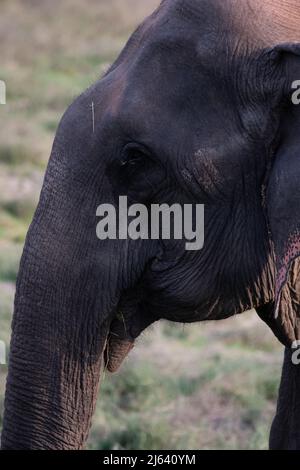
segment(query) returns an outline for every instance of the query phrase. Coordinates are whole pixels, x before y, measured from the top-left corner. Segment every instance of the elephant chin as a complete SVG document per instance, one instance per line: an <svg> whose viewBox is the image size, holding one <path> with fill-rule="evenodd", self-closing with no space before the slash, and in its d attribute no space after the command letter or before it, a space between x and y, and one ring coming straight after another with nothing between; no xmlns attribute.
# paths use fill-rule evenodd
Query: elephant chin
<svg viewBox="0 0 300 470"><path fill-rule="evenodd" d="M124 360L127 356L134 346L134 342L132 341L110 337L108 338L106 347L104 352L104 356L106 368L111 374L117 372Z"/></svg>

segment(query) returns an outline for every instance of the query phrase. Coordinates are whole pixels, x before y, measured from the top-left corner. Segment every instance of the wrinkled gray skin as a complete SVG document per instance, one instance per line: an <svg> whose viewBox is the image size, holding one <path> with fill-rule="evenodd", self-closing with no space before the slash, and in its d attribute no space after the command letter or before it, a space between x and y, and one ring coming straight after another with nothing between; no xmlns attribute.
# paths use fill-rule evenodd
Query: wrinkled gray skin
<svg viewBox="0 0 300 470"><path fill-rule="evenodd" d="M222 319L254 307L286 347L299 337L299 294L298 277L300 195L299 186L300 110L290 103L291 82L300 78L300 8L297 0L165 0L159 9L141 25L108 73L74 102L63 117L56 136L39 204L27 238L18 278L2 440L2 449L76 449L82 447L87 437L96 400L102 357L109 370L115 371L142 330L160 318L183 322ZM205 203L205 247L199 252L185 252L184 242L138 241L99 241L96 237L96 207L102 203L116 203L119 195L127 195L132 202ZM271 433L271 448L300 449L300 367L293 366L287 350L277 415ZM93 129L92 102L95 110Z"/></svg>

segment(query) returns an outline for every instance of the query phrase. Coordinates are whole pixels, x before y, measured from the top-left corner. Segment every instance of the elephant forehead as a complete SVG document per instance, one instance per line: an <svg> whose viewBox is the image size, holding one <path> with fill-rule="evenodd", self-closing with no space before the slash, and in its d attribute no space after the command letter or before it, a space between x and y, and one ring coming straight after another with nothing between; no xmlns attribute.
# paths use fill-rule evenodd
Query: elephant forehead
<svg viewBox="0 0 300 470"><path fill-rule="evenodd" d="M108 110L111 116L114 117L118 115L120 111L125 94L127 89L128 81L128 74L126 68L122 66L122 69L117 69L114 74L113 79L110 86L109 95Z"/></svg>

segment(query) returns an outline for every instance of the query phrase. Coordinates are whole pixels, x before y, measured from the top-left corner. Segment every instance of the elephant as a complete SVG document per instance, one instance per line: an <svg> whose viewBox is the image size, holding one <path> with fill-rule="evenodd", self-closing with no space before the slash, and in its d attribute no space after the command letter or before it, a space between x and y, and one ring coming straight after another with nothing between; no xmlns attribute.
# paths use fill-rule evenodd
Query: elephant
<svg viewBox="0 0 300 470"><path fill-rule="evenodd" d="M254 309L286 348L278 405L270 436L270 449L300 449L300 368L292 362L293 347L299 339L300 265L300 165L297 161L300 145L300 109L292 101L293 84L300 76L300 6L297 0L163 0L158 8L136 30L115 62L99 80L75 100L64 114L57 130L38 205L27 235L17 280L1 449L68 450L83 448L87 439L98 392L100 375L104 368L111 372L117 370L143 330L161 319L182 323L219 320ZM187 251L183 240L141 239L98 239L96 235L96 210L100 203L115 205L119 196L127 196L129 201L144 204L203 204L205 208L205 243L200 251Z"/></svg>

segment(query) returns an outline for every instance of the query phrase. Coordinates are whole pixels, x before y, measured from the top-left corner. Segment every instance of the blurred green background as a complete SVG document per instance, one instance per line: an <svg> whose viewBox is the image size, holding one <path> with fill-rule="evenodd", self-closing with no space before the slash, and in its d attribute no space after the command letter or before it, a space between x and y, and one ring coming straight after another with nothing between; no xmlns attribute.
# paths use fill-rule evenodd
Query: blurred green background
<svg viewBox="0 0 300 470"><path fill-rule="evenodd" d="M282 349L269 331L256 317L254 311L224 322L183 326L163 322L143 334L134 350L116 376L105 375L102 380L101 392L88 445L88 449L267 449L269 427L274 413L281 366ZM58 122L65 109L79 93L96 80L116 57L135 26L160 2L153 0L0 0L0 38L1 50L0 79L5 80L7 87L7 104L0 107L0 339L9 344L10 329L16 276L25 235L37 202L45 168ZM3 398L7 366L0 366L0 427L3 408Z"/></svg>

